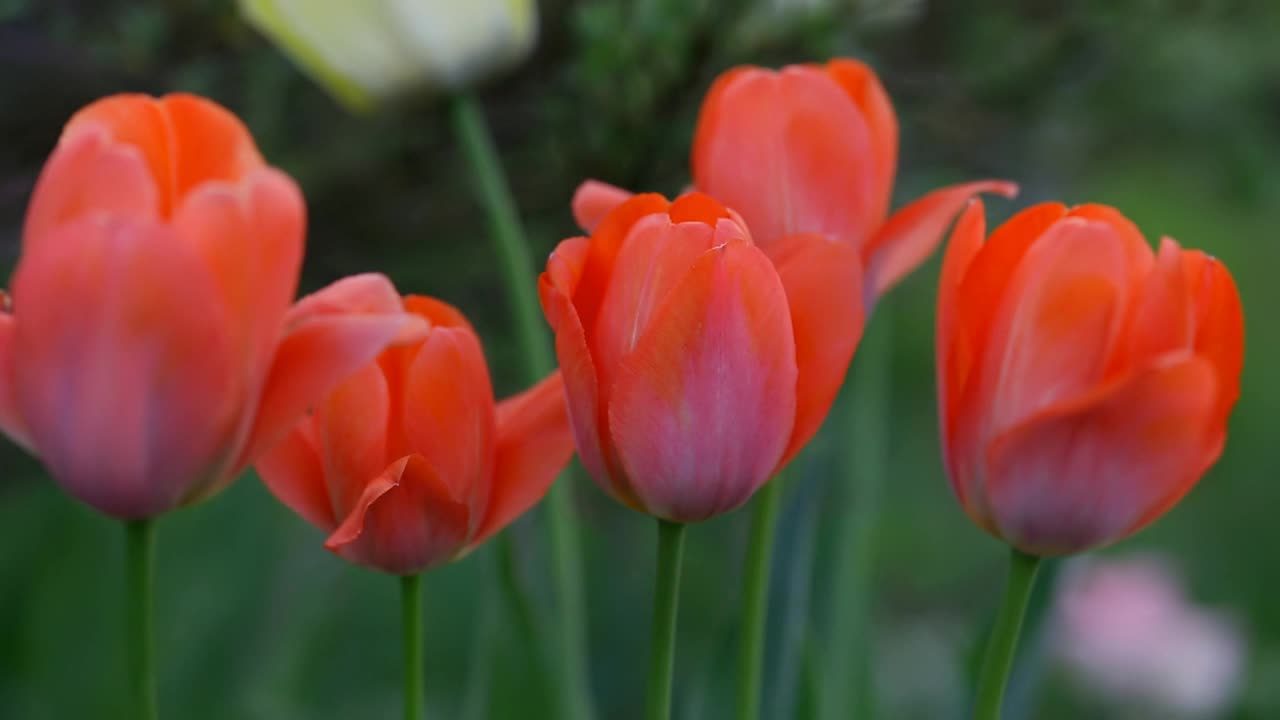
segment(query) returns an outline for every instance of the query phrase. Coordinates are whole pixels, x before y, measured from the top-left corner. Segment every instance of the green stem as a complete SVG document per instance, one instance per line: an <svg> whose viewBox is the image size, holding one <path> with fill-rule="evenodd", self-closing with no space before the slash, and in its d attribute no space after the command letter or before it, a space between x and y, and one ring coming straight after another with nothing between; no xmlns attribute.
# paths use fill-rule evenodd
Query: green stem
<svg viewBox="0 0 1280 720"><path fill-rule="evenodd" d="M974 720L1000 720L1003 697L1016 652L1020 631L1040 562L1040 558L1011 549L1010 568L1004 596L987 647L979 678Z"/></svg>
<svg viewBox="0 0 1280 720"><path fill-rule="evenodd" d="M131 699L134 716L140 720L155 720L157 716L154 645L154 580L155 532L153 519L126 520L127 601L126 605Z"/></svg>
<svg viewBox="0 0 1280 720"><path fill-rule="evenodd" d="M424 713L424 679L422 601L422 575L409 575L401 577L404 714L405 720L422 720Z"/></svg>
<svg viewBox="0 0 1280 720"><path fill-rule="evenodd" d="M532 384L554 369L555 359L547 340L547 332L536 289L537 273L508 183L481 108L475 98L466 94L457 94L452 101L450 111L455 132L476 180L481 200L488 214L491 232L503 271L511 312L516 321L517 336L526 367L526 381ZM587 720L592 716L586 667L585 604L581 565L580 533L571 508L571 488L566 475L549 490L545 502L556 592L559 603L559 681L560 716L572 720ZM505 533L501 542L511 543Z"/></svg>
<svg viewBox="0 0 1280 720"><path fill-rule="evenodd" d="M680 579L685 525L659 519L659 532L657 576L655 585L654 608L651 642L651 652L647 691L646 720L668 720L670 716Z"/></svg>
<svg viewBox="0 0 1280 720"><path fill-rule="evenodd" d="M781 496L781 477L775 477L760 490L754 502L744 581L744 608L741 620L737 696L737 719L742 720L757 720L760 712L761 683L766 635L772 552L776 521Z"/></svg>
<svg viewBox="0 0 1280 720"><path fill-rule="evenodd" d="M892 377L893 319L889 302L882 302L876 311L875 321L864 339L838 405L841 414L839 429L848 435L839 476L849 478L835 493L839 507L831 595L824 612L828 625L822 648L825 683L819 686L818 717L822 720L843 720L850 717L876 717L868 664L870 653L869 636L877 519L888 463L887 453Z"/></svg>

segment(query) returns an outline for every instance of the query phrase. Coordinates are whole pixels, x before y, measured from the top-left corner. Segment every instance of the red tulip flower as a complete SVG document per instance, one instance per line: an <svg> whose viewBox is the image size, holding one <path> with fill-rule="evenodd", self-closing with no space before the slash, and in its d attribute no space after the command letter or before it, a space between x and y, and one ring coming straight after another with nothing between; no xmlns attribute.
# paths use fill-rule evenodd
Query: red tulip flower
<svg viewBox="0 0 1280 720"><path fill-rule="evenodd" d="M1039 204L1016 215L985 240L982 204L974 203L957 224L944 264L938 303L937 352L940 416L945 458L954 491L969 516L983 528L1028 555L1060 555L1109 544L1136 532L1175 505L1218 458L1224 446L1228 416L1238 395L1243 347L1242 310L1233 279L1220 262L1198 251L1186 251L1166 237L1154 253L1138 229L1114 209L1092 204L1069 209L1058 203Z"/></svg>
<svg viewBox="0 0 1280 720"><path fill-rule="evenodd" d="M491 536L540 501L573 453L573 442L558 372L528 391L496 404L479 338L457 309L431 298L411 296L404 300L405 308L431 325L424 340L388 350L341 383L273 450L257 462L256 469L276 496L305 519L330 534L326 547L353 562L405 577L459 557Z"/></svg>
<svg viewBox="0 0 1280 720"><path fill-rule="evenodd" d="M771 258L756 246L741 219L705 194L692 193L670 203L658 195L636 195L609 211L590 236L566 240L554 251L539 282L543 306L553 330L580 459L598 484L620 502L663 519L678 522L702 520L740 506L813 436L835 397L861 333L862 319L857 256L850 247L815 235L796 235L776 241Z"/></svg>
<svg viewBox="0 0 1280 720"><path fill-rule="evenodd" d="M227 484L285 433L320 396L395 340L411 339L421 323L403 312L390 282L378 275L345 279L292 306L303 252L305 206L297 187L285 174L265 164L245 127L224 108L195 96L118 95L91 104L73 116L35 186L23 232L21 256L13 276L11 308L0 309L0 430L38 456L67 493L105 513L122 518L144 518L207 497Z"/></svg>
<svg viewBox="0 0 1280 720"><path fill-rule="evenodd" d="M718 77L704 100L692 148L693 185L741 214L760 249L773 256L775 244L796 233L813 233L851 246L860 257L865 306L870 311L875 301L931 255L954 218L973 195L986 191L1012 197L1018 191L1014 183L992 180L971 182L935 190L889 216L888 212L897 165L898 123L890 99L872 70L859 61L838 58L824 65L793 65L777 71L747 66L735 68ZM579 223L588 230L628 193L603 183L589 181L580 188L573 202Z"/></svg>

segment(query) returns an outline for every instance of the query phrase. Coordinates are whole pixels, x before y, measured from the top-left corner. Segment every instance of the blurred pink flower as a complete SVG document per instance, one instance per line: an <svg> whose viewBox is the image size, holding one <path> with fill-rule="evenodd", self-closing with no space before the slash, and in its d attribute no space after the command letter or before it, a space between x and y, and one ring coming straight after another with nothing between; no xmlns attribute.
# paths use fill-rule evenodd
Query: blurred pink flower
<svg viewBox="0 0 1280 720"><path fill-rule="evenodd" d="M1197 606L1185 594L1182 580L1164 557L1144 555L1115 560L1094 560L1069 568L1064 575L1056 604L1052 639L1054 652L1081 683L1107 701L1159 713L1154 717L1205 718L1219 717L1233 707L1241 688L1247 646L1241 631L1225 613Z"/></svg>

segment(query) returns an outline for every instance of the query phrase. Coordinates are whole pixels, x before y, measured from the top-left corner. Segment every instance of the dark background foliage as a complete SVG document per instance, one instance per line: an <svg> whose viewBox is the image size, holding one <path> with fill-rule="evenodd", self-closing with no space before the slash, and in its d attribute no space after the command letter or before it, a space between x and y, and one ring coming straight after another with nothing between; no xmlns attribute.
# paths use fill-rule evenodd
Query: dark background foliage
<svg viewBox="0 0 1280 720"><path fill-rule="evenodd" d="M1258 0L1055 0L806 2L678 0L542 1L540 47L527 65L483 88L482 97L539 257L573 230L567 203L577 182L593 176L632 188L676 192L687 183L687 155L698 102L715 74L737 63L778 64L850 54L872 62L895 100L904 130L897 205L941 183L987 175L1017 179L1025 189L1017 202L989 201L996 218L1040 199L1115 203L1154 240L1165 233L1220 256L1234 272L1244 298L1249 335L1243 391L1223 461L1167 519L1108 553L1165 552L1184 570L1193 599L1231 612L1248 637L1247 675L1231 718L1280 718L1280 572L1271 554L1279 545L1280 455L1275 440L1280 342L1271 313L1280 299L1280 168L1280 6ZM440 102L424 99L369 118L349 116L240 20L231 1L0 0L0 277L6 277L17 255L23 210L37 173L70 112L99 95L125 90L199 92L226 104L244 117L268 158L298 178L309 200L308 289L355 271L384 270L406 291L434 294L460 306L480 328L501 394L516 390L518 367L504 293L484 224ZM393 581L343 563L320 548L321 537L247 476L218 499L162 518L157 591L162 710L169 717L204 719L394 717L398 703L397 597ZM932 327L936 258L896 291L866 342L890 347L890 417L876 429L887 442L886 485L873 522L860 530L872 567L870 696L886 718L963 718L971 651L994 610L1005 552L969 523L950 496L938 456L933 389ZM58 492L34 461L0 442L0 718L122 717L121 530ZM773 718L803 717L818 686L847 680L824 674L820 642L830 621L831 566L847 523L868 521L847 508L859 456L849 459L848 392L823 433L787 479L775 568L765 706ZM541 676L554 659L531 651L495 601L490 550L427 577L428 688L431 717L550 717ZM579 476L573 490L586 533L591 681L600 717L637 718L647 650L653 528L646 518L619 508ZM676 689L678 717L728 718L747 511L695 527L689 538ZM1132 717L1090 699L1031 643L1030 668L1014 684L1036 698L1018 705L1024 718ZM537 513L515 526L520 576L544 613L550 605L549 563ZM473 672L485 636L496 638L497 675Z"/></svg>

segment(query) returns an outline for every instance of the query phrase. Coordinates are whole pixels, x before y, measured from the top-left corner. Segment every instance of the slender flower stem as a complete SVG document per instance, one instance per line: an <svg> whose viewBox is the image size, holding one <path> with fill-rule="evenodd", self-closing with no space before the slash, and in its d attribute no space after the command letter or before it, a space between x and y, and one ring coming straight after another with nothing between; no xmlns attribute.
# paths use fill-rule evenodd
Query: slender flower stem
<svg viewBox="0 0 1280 720"><path fill-rule="evenodd" d="M1040 562L1040 558L1011 549L1010 568L1004 596L987 647L979 678L975 711L975 720L1000 720L1003 697L1016 652L1020 631Z"/></svg>
<svg viewBox="0 0 1280 720"><path fill-rule="evenodd" d="M781 491L781 477L775 477L761 489L754 500L749 542L746 560L743 595L745 599L741 620L737 694L737 719L742 720L757 720L760 712L761 683L766 635L772 552Z"/></svg>
<svg viewBox="0 0 1280 720"><path fill-rule="evenodd" d="M154 630L154 540L155 532L153 519L126 521L127 600L126 604L131 700L131 705L138 720L155 720L157 713L155 685Z"/></svg>
<svg viewBox="0 0 1280 720"><path fill-rule="evenodd" d="M424 712L424 678L422 602L422 575L405 575L401 579L403 657L403 676L404 714L405 720L423 720Z"/></svg>
<svg viewBox="0 0 1280 720"><path fill-rule="evenodd" d="M890 413L892 374L893 322L891 301L882 301L867 335L863 338L844 393L839 400L839 429L847 440L839 477L845 480L835 490L839 521L832 572L832 588L824 614L828 623L822 648L824 681L819 687L818 718L826 720L876 716L868 669L872 579L874 574L875 540L880 500L887 473L888 420Z"/></svg>
<svg viewBox="0 0 1280 720"><path fill-rule="evenodd" d="M685 525L658 519L659 531L657 576L655 585L654 608L646 708L646 720L668 720L670 716L679 592Z"/></svg>
<svg viewBox="0 0 1280 720"><path fill-rule="evenodd" d="M526 381L535 382L554 368L555 360L547 340L547 329L541 313L536 287L536 270L508 183L481 108L475 98L465 93L453 97L450 113L456 135L475 176L480 196L489 218L491 234L502 266L512 315L515 319L518 339L526 366ZM563 478L550 489L545 502L556 592L560 606L558 655L560 716L569 720L588 720L592 715L586 664L585 605L581 565L580 532L571 507L571 485ZM507 586L518 594L509 574ZM510 544L509 536L505 534L500 542ZM503 555L510 556L510 548L504 548ZM513 597L518 607L524 601Z"/></svg>

